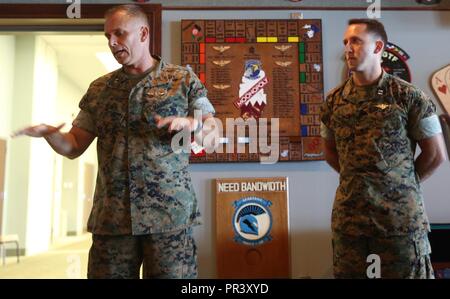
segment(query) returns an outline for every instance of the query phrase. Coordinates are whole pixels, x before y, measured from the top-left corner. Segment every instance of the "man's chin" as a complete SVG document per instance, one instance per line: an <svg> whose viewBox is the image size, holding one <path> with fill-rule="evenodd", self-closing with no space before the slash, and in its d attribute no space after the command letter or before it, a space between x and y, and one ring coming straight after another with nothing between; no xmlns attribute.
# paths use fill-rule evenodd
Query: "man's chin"
<svg viewBox="0 0 450 299"><path fill-rule="evenodd" d="M129 59L129 57L128 53L127 53L123 51L121 52L117 53L119 54L113 55L113 56L117 62L121 64L125 61Z"/></svg>
<svg viewBox="0 0 450 299"><path fill-rule="evenodd" d="M123 66L127 64L125 59L122 59L118 58L120 59L115 58L116 62Z"/></svg>
<svg viewBox="0 0 450 299"><path fill-rule="evenodd" d="M349 71L356 71L357 70L357 66L353 64L348 64L347 62L347 67Z"/></svg>

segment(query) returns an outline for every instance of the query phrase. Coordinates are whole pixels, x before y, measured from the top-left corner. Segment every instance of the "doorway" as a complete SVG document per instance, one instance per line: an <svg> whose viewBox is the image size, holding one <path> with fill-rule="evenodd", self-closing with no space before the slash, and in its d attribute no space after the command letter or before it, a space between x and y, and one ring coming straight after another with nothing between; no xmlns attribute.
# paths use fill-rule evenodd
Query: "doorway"
<svg viewBox="0 0 450 299"><path fill-rule="evenodd" d="M71 19L67 17L68 4L0 4L0 36L8 36L0 41L7 44L7 49L11 55L2 54L11 70L7 85L9 90L8 101L3 113L9 117L6 127L0 130L0 139L6 139L11 131L36 122L66 123L66 129L70 128L71 122L78 112L78 103L91 81L112 70L106 69L97 52L109 52L103 33L103 13L114 4L82 4L80 19ZM6 205L0 206L0 221L3 217L3 233L18 233L22 241L20 250L26 254L33 254L45 251L50 245L68 234L77 234L86 230L85 224L92 202L96 164L95 145L91 145L89 151L80 158L76 167L65 161L50 150L47 144L41 140L22 139L6 143L4 147L8 154L5 158L4 168L5 178L4 190ZM143 9L147 12L151 29L151 40L150 47L153 54L161 55L161 5L149 4L142 4ZM65 210L63 194L68 194L76 198L76 205ZM69 167L74 171L68 179L64 175ZM98 42L103 46L105 50L100 50ZM88 48L97 48L89 53Z"/></svg>

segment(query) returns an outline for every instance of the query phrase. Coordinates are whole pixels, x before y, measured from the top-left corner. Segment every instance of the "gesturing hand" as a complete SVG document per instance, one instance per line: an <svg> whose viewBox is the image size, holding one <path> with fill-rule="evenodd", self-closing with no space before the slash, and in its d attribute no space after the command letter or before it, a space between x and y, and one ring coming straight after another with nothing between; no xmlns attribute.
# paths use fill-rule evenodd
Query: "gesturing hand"
<svg viewBox="0 0 450 299"><path fill-rule="evenodd" d="M30 126L23 129L17 131L11 134L11 137L16 137L24 135L32 137L44 137L59 131L65 124L63 123L55 127L46 124L42 124L34 126Z"/></svg>
<svg viewBox="0 0 450 299"><path fill-rule="evenodd" d="M162 117L159 115L155 115L154 117L156 124L158 128L161 128L165 126L168 126L168 130L169 132L176 131L180 131L184 129L184 128L188 128L191 131L195 129L195 123L196 123L195 119L187 117L180 117L174 116Z"/></svg>

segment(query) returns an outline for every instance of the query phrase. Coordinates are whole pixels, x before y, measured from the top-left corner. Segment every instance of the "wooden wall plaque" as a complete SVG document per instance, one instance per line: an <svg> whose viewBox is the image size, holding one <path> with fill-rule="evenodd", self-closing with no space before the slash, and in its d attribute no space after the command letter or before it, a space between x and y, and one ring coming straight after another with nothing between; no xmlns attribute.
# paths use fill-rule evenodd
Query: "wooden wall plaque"
<svg viewBox="0 0 450 299"><path fill-rule="evenodd" d="M304 19L300 20L181 20L182 38L182 64L190 66L208 89L208 97L216 109L216 116L224 126L222 152L208 153L202 152L191 155L191 162L239 162L260 161L261 152L259 146L256 152L249 147L250 137L247 129L243 135L234 134L234 147L227 147L226 119L255 120L259 127L261 119L267 119L269 128L267 136L258 133L258 141L266 137L269 144L277 139L270 135L273 117L279 120L279 161L324 160L323 147L320 135L320 106L324 101L323 84L322 32L320 19ZM239 143L245 150L237 152Z"/></svg>
<svg viewBox="0 0 450 299"><path fill-rule="evenodd" d="M431 78L431 85L440 104L445 114L450 114L450 64L440 69L433 74Z"/></svg>
<svg viewBox="0 0 450 299"><path fill-rule="evenodd" d="M267 178L215 179L216 195L216 237L217 269L219 278L290 278L290 260L288 206L288 181L286 177Z"/></svg>

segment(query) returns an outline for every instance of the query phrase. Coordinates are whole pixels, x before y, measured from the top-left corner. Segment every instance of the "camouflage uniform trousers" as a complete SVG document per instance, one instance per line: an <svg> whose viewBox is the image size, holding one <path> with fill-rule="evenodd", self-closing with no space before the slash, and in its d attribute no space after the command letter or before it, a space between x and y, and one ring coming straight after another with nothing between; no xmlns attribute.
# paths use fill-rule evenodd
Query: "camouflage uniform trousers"
<svg viewBox="0 0 450 299"><path fill-rule="evenodd" d="M166 233L154 234L138 236L124 235L117 236L97 235L93 234L93 241L92 246L89 252L88 273L88 278L92 279L101 278L139 279L141 264L143 267L143 278L183 279L192 279L197 278L197 256L196 247L192 232L192 228Z"/></svg>
<svg viewBox="0 0 450 299"><path fill-rule="evenodd" d="M367 261L367 257L371 254L377 254L380 258L380 278L395 279L434 279L434 274L430 259L431 247L428 238L427 233L422 232L404 236L392 236L376 238L377 237L352 236L336 232L334 232L332 241L333 249L333 265L335 278L347 278L361 279L368 278L367 271L368 267L373 264L373 260Z"/></svg>

